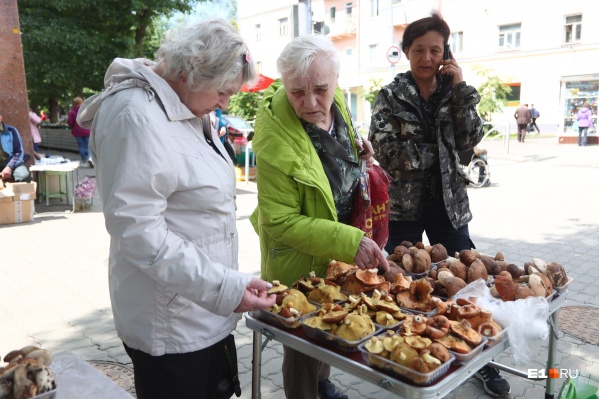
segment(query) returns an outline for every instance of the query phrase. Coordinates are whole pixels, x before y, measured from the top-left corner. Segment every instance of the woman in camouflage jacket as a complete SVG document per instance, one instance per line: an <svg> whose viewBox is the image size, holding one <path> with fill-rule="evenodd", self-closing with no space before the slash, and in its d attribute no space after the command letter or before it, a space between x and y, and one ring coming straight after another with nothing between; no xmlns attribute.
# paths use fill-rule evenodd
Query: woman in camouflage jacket
<svg viewBox="0 0 599 399"><path fill-rule="evenodd" d="M369 135L375 151L375 157L394 179L389 190L391 206L389 240L385 250L392 252L394 247L404 240L415 242L422 241L422 234L425 230L431 244L442 243L450 253L472 247L467 224L472 219L466 188L468 181L460 166L457 151L472 149L483 137L482 122L475 109L480 97L475 88L463 82L461 69L455 59L443 60L443 51L449 35L449 28L439 15L434 15L414 22L408 26L403 37L403 50L410 62L410 71L398 74L393 82L382 88L375 102Z"/></svg>

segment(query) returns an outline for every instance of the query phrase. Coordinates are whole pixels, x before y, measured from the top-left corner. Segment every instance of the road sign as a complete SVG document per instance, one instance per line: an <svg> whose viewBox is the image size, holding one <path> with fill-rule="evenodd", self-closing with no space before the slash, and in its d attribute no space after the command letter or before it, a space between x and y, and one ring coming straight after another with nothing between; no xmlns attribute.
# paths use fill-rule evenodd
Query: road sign
<svg viewBox="0 0 599 399"><path fill-rule="evenodd" d="M401 53L399 48L396 46L392 46L388 49L387 54L387 58L390 63L394 64L398 63L401 57Z"/></svg>

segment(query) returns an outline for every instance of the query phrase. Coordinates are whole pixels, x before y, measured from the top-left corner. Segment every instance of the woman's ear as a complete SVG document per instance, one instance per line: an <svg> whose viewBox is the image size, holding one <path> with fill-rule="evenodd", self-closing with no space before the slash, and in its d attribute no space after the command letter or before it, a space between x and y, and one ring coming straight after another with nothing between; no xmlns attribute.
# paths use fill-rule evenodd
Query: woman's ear
<svg viewBox="0 0 599 399"><path fill-rule="evenodd" d="M409 59L409 47L404 47L403 49L404 55L405 53L406 59L410 60Z"/></svg>

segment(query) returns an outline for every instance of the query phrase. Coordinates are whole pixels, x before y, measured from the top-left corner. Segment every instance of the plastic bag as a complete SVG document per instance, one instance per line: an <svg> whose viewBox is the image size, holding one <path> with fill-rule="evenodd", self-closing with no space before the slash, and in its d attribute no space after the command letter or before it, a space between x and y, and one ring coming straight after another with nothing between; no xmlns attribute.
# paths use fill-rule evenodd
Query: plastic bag
<svg viewBox="0 0 599 399"><path fill-rule="evenodd" d="M583 381L579 378L569 378L564 384L561 391L560 391L558 399L598 399L597 393L599 389L598 387ZM592 379L588 378L589 382Z"/></svg>
<svg viewBox="0 0 599 399"><path fill-rule="evenodd" d="M388 189L391 181L391 177L384 169L377 165L373 165L364 170L366 165L362 164L362 171L357 189L354 198L350 223L351 225L360 229L366 233L366 236L374 240L381 249L386 245L389 233L388 229L389 215L390 214Z"/></svg>
<svg viewBox="0 0 599 399"><path fill-rule="evenodd" d="M548 340L549 328L547 321L549 314L549 305L545 297L530 297L513 301L503 301L492 296L488 287L481 278L469 284L455 295L453 299L477 297L477 305L492 312L492 318L505 328L509 327L507 333L512 351L512 356L515 363L521 365L529 365L534 354L534 346L530 343Z"/></svg>

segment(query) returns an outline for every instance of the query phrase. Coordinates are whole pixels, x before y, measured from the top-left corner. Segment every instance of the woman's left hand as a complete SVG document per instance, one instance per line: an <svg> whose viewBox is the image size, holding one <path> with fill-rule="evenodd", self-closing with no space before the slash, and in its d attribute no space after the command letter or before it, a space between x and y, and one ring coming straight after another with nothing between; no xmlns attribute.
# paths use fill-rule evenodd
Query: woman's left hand
<svg viewBox="0 0 599 399"><path fill-rule="evenodd" d="M452 87L462 82L463 80L462 70L455 59L452 54L450 60L442 60L442 66L440 70L441 74L445 75L449 73L452 79L451 81Z"/></svg>
<svg viewBox="0 0 599 399"><path fill-rule="evenodd" d="M375 241L363 235L354 259L355 264L361 269L372 269L380 266L387 271L389 270L389 265L387 260Z"/></svg>
<svg viewBox="0 0 599 399"><path fill-rule="evenodd" d="M359 158L365 160L367 167L370 167L374 162L374 151L371 142L367 139L363 137L362 142L356 140L356 144L359 151Z"/></svg>

